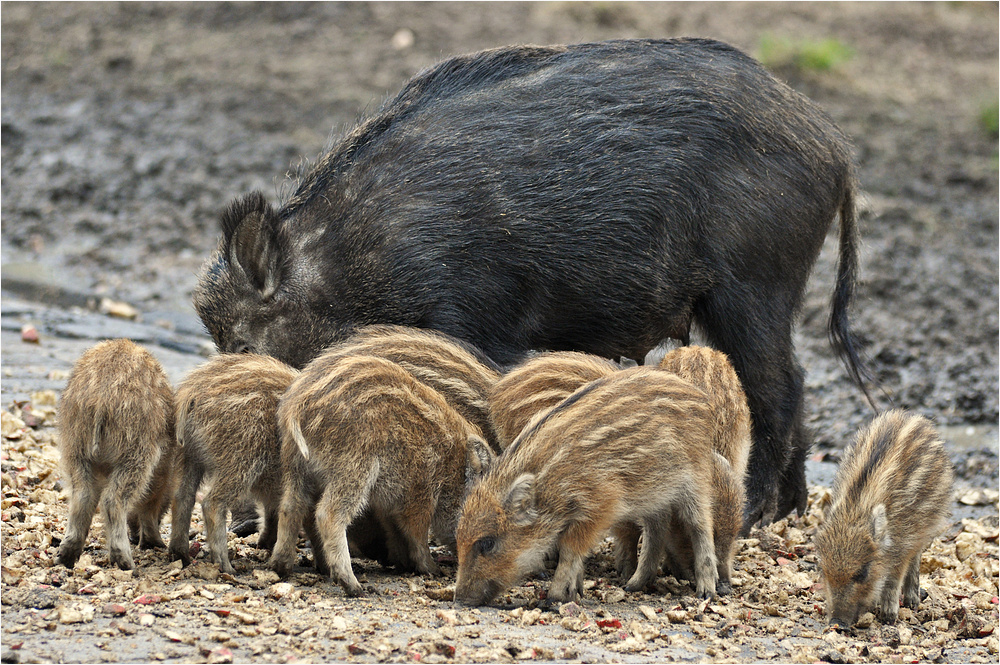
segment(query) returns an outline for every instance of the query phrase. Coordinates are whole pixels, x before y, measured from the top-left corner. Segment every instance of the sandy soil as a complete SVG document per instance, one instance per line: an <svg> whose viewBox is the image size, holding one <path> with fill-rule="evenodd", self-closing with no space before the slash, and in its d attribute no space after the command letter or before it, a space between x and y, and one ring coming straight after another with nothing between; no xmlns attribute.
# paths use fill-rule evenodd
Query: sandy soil
<svg viewBox="0 0 1000 665"><path fill-rule="evenodd" d="M23 416L15 400L45 411L41 390L60 391L75 356L101 336L133 335L158 352L175 382L198 360L205 337L188 303L198 268L216 242L218 214L232 197L257 187L278 198L303 157L315 159L329 139L420 70L446 56L509 43L560 43L620 37L706 36L722 39L768 60L778 74L822 105L854 140L863 202L863 265L853 320L873 372L895 404L923 413L939 422L958 470L957 497L982 506L953 505L956 522L925 558L931 595L923 608L896 627L873 626L852 635L824 633L810 538L817 514L779 524L743 543L737 568L746 580L736 596L702 608L668 577L659 594L620 597L606 551L593 558L581 617L533 611L539 579L504 600L521 609L461 610L446 599L453 573L437 581L398 576L361 561L375 595L355 603L302 569L289 592L276 591L250 538L232 540L241 574L232 580L204 579L209 570L175 571L161 551L143 554L134 576L107 570L100 529L92 530L91 567L52 568L52 537L61 535L66 503L53 459L51 414L3 441L3 660L289 660L685 659L878 661L996 659L996 556L996 495L972 493L997 487L998 345L998 155L996 130L985 128L979 116L998 100L998 7L984 3L888 4L529 3L521 4L37 4L2 3L2 381L2 409ZM818 443L810 482L829 485L829 464L870 412L831 351L824 330L834 270L833 234L811 279L796 342L807 376L806 411ZM766 46L784 40L811 45L829 37L849 46L853 55L826 72L785 63ZM139 310L134 323L100 313L101 298L128 303ZM41 345L21 343L19 330L28 323L40 330ZM132 602L144 596L161 598L151 605Z"/></svg>

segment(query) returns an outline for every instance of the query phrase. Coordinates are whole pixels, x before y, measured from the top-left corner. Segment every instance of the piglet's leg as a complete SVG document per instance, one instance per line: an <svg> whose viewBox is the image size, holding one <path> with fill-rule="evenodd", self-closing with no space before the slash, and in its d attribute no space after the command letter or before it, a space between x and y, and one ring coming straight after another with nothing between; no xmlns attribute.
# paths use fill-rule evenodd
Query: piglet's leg
<svg viewBox="0 0 1000 665"><path fill-rule="evenodd" d="M190 546L189 535L192 514L196 499L197 490L200 485L204 472L202 468L185 458L184 465L179 484L176 491L173 503L171 517L171 535L169 549L171 560L181 560L185 566L192 562L189 553Z"/></svg>
<svg viewBox="0 0 1000 665"><path fill-rule="evenodd" d="M226 528L226 523L228 508L226 504L222 499L222 492L218 492L220 483L217 483L205 497L202 503L203 514L205 522L206 539L212 559L220 565L220 571L231 575L235 573L228 556L228 546Z"/></svg>
<svg viewBox="0 0 1000 665"><path fill-rule="evenodd" d="M578 522L570 525L561 535L558 540L559 562L553 577L548 596L553 600L563 602L572 601L583 594L583 570L586 556L612 525L604 522Z"/></svg>
<svg viewBox="0 0 1000 665"><path fill-rule="evenodd" d="M643 545L639 555L637 569L624 588L631 592L643 590L654 581L659 567L660 562L663 558L668 535L666 527L668 515L663 514L644 520L643 539Z"/></svg>
<svg viewBox="0 0 1000 665"><path fill-rule="evenodd" d="M58 562L68 568L73 568L82 553L87 535L100 499L101 489L98 483L93 479L90 471L74 468L70 475L70 492L68 522L65 535L58 553Z"/></svg>
<svg viewBox="0 0 1000 665"><path fill-rule="evenodd" d="M363 590L352 570L347 534L347 528L353 516L349 508L352 503L359 509L358 502L345 500L345 497L339 496L332 484L323 493L316 507L316 520L319 531L322 535L324 556L332 578L340 584L348 596L359 596Z"/></svg>
<svg viewBox="0 0 1000 665"><path fill-rule="evenodd" d="M583 592L583 573L585 557L573 548L561 545L559 549L559 562L553 577L548 594L549 599L560 602L568 602L576 600Z"/></svg>
<svg viewBox="0 0 1000 665"><path fill-rule="evenodd" d="M913 559L908 568L902 589L903 593L903 602L904 606L912 609L917 609L920 601L919 575L920 569L920 554L918 553Z"/></svg>
<svg viewBox="0 0 1000 665"><path fill-rule="evenodd" d="M895 623L898 615L900 594L906 576L910 568L910 562L906 561L891 569L883 586L878 607L883 623Z"/></svg>
<svg viewBox="0 0 1000 665"><path fill-rule="evenodd" d="M628 579L635 573L638 563L638 546L642 528L632 522L623 522L613 527L614 541L614 551L616 570L621 579Z"/></svg>
<svg viewBox="0 0 1000 665"><path fill-rule="evenodd" d="M282 576L286 576L291 572L296 556L299 530L303 523L303 516L311 513L311 504L303 482L295 482L293 474L285 473L285 487L279 510L278 526L276 542L268 565ZM316 542L312 541L315 549Z"/></svg>

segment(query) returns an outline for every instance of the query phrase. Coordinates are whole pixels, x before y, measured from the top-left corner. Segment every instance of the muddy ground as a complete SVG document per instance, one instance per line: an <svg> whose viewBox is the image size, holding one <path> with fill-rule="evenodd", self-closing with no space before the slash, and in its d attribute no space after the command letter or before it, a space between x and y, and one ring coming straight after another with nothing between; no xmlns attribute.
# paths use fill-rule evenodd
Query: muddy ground
<svg viewBox="0 0 1000 665"><path fill-rule="evenodd" d="M2 64L2 382L2 409L20 415L23 429L8 417L3 442L3 660L92 661L485 660L495 659L642 660L996 660L998 340L998 16L996 3L875 4L542 3L508 4L4 4L0 5ZM450 55L510 43L559 43L638 36L706 36L728 41L763 59L782 77L822 105L855 142L859 179L865 195L862 213L863 261L853 320L874 374L895 404L923 413L940 423L959 475L956 499L953 525L924 558L928 601L896 627L872 626L849 635L824 633L811 536L837 454L870 412L829 348L824 331L835 261L835 228L814 271L796 340L807 375L806 411L818 444L808 472L818 501L809 515L757 532L740 546L738 595L703 607L670 578L663 578L659 594L621 596L605 550L593 559L587 577L596 582L575 611L535 613L537 579L503 601L519 608L468 611L446 600L454 572L437 581L398 575L359 561L375 593L353 602L303 568L289 591L267 576L253 536L230 543L241 560L236 579L213 579L207 567L182 572L170 567L163 552L144 553L133 576L107 570L100 529L92 530L89 560L72 573L51 565L66 505L52 447L54 415L45 406L63 388L72 361L97 338L129 335L154 349L175 381L200 360L207 340L188 302L199 267L216 242L218 214L231 198L256 187L278 200L303 157L313 160L329 140L422 68ZM782 51L785 44L808 51L828 38L848 47L847 56L829 69L802 64ZM109 300L137 309L135 322L110 315ZM25 324L39 330L40 345L20 341Z"/></svg>

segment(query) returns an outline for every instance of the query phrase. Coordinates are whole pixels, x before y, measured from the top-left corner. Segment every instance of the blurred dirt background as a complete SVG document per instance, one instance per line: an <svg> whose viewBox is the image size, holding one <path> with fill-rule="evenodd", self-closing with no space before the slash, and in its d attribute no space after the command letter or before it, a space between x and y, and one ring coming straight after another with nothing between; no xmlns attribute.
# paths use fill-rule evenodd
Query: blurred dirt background
<svg viewBox="0 0 1000 665"><path fill-rule="evenodd" d="M2 2L1 285L4 521L3 660L286 660L293 659L424 660L520 658L605 660L819 658L836 662L903 659L996 660L996 591L998 364L998 12L996 3L474 3L79 4ZM787 528L810 533L809 516L759 532L741 549L746 572L791 560L802 578L790 585L801 606L768 610L776 601L763 587L726 601L724 615L693 605L673 586L662 596L611 598L606 553L592 563L596 585L580 605L594 625L554 626L570 616L535 616L524 587L510 601L528 608L454 613L443 580L424 582L365 567L377 594L351 607L327 584L300 574L297 599L273 590L273 581L252 571L264 561L245 538L231 544L251 557L235 580L211 581L216 591L187 590L162 553L143 554L135 576L49 569L66 510L51 446L54 415L47 409L80 351L104 336L130 336L152 348L177 382L209 344L189 304L198 269L217 241L219 213L231 198L257 187L278 200L303 159L314 160L328 142L421 69L451 55L512 43L565 43L624 37L706 36L727 41L749 52L826 109L855 142L859 179L866 196L862 212L863 262L853 321L873 373L894 404L926 414L940 425L957 467L957 496L979 507L955 504L956 523L936 546L957 563L927 571L944 576L982 558L963 583L984 579L985 601L970 589L928 601L928 608L887 638L878 626L849 638L824 634L809 537L797 544ZM835 258L835 226L811 281L796 340L807 375L806 412L818 442L809 481L826 486L840 450L871 413L831 351L825 335ZM305 614L267 629L230 616L224 607L249 603L272 613L302 607ZM91 532L93 563L107 562L99 528ZM965 533L980 539L972 558L957 558ZM974 627L953 612L966 605L982 626ZM707 639L744 639L730 652ZM24 326L35 327L41 343L21 341ZM158 596L154 612L130 600ZM122 615L100 611L120 601L129 607ZM123 636L136 645L131 652L112 647ZM306 617L310 608L323 617L319 631ZM163 623L183 619L186 627L165 629Z"/></svg>

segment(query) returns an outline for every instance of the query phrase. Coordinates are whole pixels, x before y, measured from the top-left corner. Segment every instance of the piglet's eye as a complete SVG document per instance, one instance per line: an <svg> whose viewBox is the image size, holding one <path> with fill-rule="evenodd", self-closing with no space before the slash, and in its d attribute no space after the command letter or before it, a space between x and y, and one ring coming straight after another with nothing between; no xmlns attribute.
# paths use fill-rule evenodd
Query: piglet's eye
<svg viewBox="0 0 1000 665"><path fill-rule="evenodd" d="M867 580L869 573L869 564L865 564L852 578L853 582L858 584L863 583Z"/></svg>
<svg viewBox="0 0 1000 665"><path fill-rule="evenodd" d="M482 537L475 543L475 547L478 553L482 555L488 555L494 552L497 548L497 542L495 538L491 537Z"/></svg>

